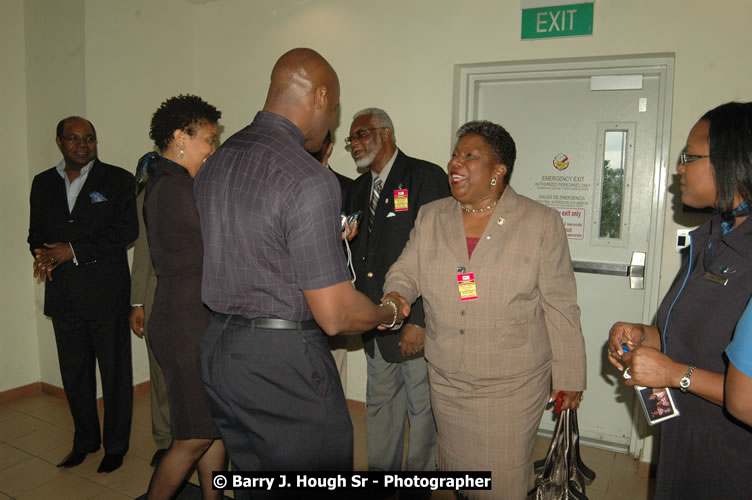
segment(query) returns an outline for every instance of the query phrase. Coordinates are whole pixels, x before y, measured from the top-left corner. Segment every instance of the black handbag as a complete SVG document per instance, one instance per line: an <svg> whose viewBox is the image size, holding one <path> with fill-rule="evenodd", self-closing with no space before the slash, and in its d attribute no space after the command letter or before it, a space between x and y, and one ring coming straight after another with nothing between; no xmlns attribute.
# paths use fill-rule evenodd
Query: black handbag
<svg viewBox="0 0 752 500"><path fill-rule="evenodd" d="M564 410L560 414L546 458L535 462L534 466L536 474L535 486L528 494L528 500L587 500L585 489L586 484L591 484L596 474L581 461L579 446L579 434L576 410Z"/></svg>

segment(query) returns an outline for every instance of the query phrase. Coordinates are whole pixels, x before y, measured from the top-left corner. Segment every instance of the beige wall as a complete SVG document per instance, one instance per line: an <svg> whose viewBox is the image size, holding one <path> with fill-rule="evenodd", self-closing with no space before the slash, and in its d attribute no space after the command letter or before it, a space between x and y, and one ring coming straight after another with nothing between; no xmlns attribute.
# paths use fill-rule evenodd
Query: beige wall
<svg viewBox="0 0 752 500"><path fill-rule="evenodd" d="M37 338L37 306L31 274L31 259L26 241L29 214L28 199L30 184L28 165L27 138L28 114L27 110L26 57L24 34L24 4L22 0L0 1L0 66L3 72L0 95L0 114L4 119L0 120L0 145L4 151L3 180L0 184L0 278L0 315L2 322L0 329L0 391L26 384L40 379L39 348Z"/></svg>
<svg viewBox="0 0 752 500"><path fill-rule="evenodd" d="M86 115L85 100L86 79L84 54L85 50L84 21L85 5L82 0L64 2L40 1L24 2L25 10L26 85L28 164L27 174L29 181L37 174L60 161L60 154L55 143L55 127L60 118L71 115ZM56 347L51 321L42 314L44 285L36 283L28 276L32 261L28 257L18 266L26 271L25 282L34 286L36 331L39 348L40 371L38 380L61 386ZM28 195L24 209L28 214ZM25 230L28 231L28 215ZM24 241L27 234L21 234Z"/></svg>
<svg viewBox="0 0 752 500"><path fill-rule="evenodd" d="M4 92L0 102L14 125L2 137L13 145L32 145L11 150L22 174L6 174L3 203L18 216L5 223L2 244L3 266L7 266L3 306L7 325L0 334L0 391L41 379L54 383L59 378L48 321L41 318L39 287L34 288L29 277L30 260L24 249L29 178L58 160L51 129L63 114L83 113L97 125L102 159L132 170L139 155L150 147L147 134L150 115L162 99L183 92L196 92L223 110L224 138L251 121L264 100L270 70L278 55L295 46L312 46L326 56L339 73L342 87L341 122L331 163L339 172L355 177L355 168L342 146L352 114L363 107L380 106L391 112L400 145L408 154L445 165L451 146L453 65L463 63L668 52L676 54L671 144L671 158L677 157L690 126L705 110L727 100L752 100L752 67L746 63L752 35L747 26L752 7L747 1L688 2L684 0L596 0L593 37L520 41L520 4L515 0L424 0L367 2L362 0L159 0L155 1L85 0L11 0L0 4L3 67L19 68L3 80L14 96ZM667 208L661 289L665 290L678 267L678 258L671 248L677 227L670 195ZM365 365L361 351L350 354L349 398L365 399ZM136 383L147 379L142 347L135 342ZM7 369L9 359L24 368Z"/></svg>

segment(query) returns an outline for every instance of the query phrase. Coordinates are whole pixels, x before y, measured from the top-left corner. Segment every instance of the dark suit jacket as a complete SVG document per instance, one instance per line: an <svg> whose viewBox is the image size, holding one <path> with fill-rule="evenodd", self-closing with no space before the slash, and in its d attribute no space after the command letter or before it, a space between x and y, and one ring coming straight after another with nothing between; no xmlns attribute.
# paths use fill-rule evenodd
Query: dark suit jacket
<svg viewBox="0 0 752 500"><path fill-rule="evenodd" d="M328 169L334 173L338 181L341 188L342 201L343 209L345 204L348 191L352 185L354 181L348 177L344 176L333 169L329 165ZM350 213L346 214L350 216Z"/></svg>
<svg viewBox="0 0 752 500"><path fill-rule="evenodd" d="M134 245L134 250L132 263L130 304L142 304L144 307L145 319L147 323L153 306L157 283L157 277L152 264L151 258L143 216L143 207L145 190L142 190L140 194L136 196L136 201L138 213L139 231L139 235Z"/></svg>
<svg viewBox="0 0 752 500"><path fill-rule="evenodd" d="M28 240L32 254L35 248L43 247L44 243L70 242L79 265L70 260L52 271L52 281L46 281L44 313L51 317L59 317L64 313L67 299L81 319L104 319L129 312L130 276L125 248L138 236L138 229L133 176L123 169L103 163L96 159L71 212L68 207L64 180L54 167L35 176L32 184L29 234Z"/></svg>
<svg viewBox="0 0 752 500"><path fill-rule="evenodd" d="M380 302L386 272L400 255L408 239L421 205L450 195L446 171L437 165L410 157L399 151L383 187L370 235L367 227L371 190L371 172L367 172L357 178L348 192L344 208L348 214L358 210L363 210L363 223L356 238L351 242L353 264L357 278L355 287L376 303ZM400 330L384 332L373 330L363 335L364 345L367 353L373 357L374 339L378 342L379 350L386 361L397 362L421 357L422 353L407 357L401 356L399 349ZM418 299L413 305L411 314L406 322L425 327L422 300ZM408 189L408 211L395 211L393 195L397 189Z"/></svg>

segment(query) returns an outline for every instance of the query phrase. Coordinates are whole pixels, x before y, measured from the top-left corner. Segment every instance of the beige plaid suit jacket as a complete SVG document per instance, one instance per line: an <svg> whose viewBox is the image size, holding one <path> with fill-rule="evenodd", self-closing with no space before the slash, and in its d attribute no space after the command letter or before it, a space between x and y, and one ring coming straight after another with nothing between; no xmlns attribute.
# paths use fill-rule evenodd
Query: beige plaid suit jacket
<svg viewBox="0 0 752 500"><path fill-rule="evenodd" d="M565 230L557 211L518 194L507 185L472 256L468 259L461 208L454 198L440 199L422 207L405 249L386 275L384 292L397 291L411 302L419 296L423 297L426 320L425 357L431 364L447 373L462 371L479 378L500 378L524 376L550 362L552 367L552 388L558 390L581 391L586 387L586 361L575 282ZM460 301L457 277L458 272L474 272L478 300Z"/></svg>

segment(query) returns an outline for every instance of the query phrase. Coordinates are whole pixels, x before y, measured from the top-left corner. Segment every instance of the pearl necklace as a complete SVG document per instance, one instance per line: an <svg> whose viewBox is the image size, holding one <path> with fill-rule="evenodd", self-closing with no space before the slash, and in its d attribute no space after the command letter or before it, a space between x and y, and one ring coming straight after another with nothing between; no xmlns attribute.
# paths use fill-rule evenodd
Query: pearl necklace
<svg viewBox="0 0 752 500"><path fill-rule="evenodd" d="M471 214L480 213L482 213L488 211L492 209L497 205L498 201L498 199L491 204L483 208L477 209L471 209L467 208L462 205L460 205L460 209L461 208L463 212Z"/></svg>

